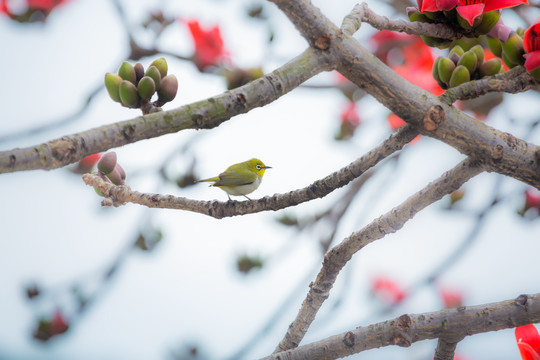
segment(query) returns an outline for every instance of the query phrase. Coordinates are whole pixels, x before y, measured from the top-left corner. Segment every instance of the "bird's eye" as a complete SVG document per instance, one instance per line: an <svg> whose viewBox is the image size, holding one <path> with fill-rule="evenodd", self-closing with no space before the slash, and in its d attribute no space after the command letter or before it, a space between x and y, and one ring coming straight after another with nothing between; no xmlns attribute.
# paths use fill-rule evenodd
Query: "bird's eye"
<svg viewBox="0 0 540 360"><path fill-rule="evenodd" d="M261 168L261 167L258 163L256 166L257 171L258 170L262 169Z"/></svg>

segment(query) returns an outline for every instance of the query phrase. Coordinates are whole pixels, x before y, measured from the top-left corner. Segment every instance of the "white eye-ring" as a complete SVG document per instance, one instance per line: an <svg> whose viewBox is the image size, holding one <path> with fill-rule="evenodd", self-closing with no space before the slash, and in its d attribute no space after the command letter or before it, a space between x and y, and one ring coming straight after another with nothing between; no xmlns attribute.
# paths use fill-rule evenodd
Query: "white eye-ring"
<svg viewBox="0 0 540 360"><path fill-rule="evenodd" d="M258 170L262 169L261 168L261 167L258 163L256 166L257 171Z"/></svg>

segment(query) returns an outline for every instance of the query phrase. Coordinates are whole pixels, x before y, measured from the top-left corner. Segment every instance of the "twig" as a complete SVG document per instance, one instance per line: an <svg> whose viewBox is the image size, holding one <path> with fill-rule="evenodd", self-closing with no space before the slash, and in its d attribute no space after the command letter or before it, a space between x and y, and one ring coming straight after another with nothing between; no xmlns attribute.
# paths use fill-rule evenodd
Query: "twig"
<svg viewBox="0 0 540 360"><path fill-rule="evenodd" d="M400 205L373 221L360 231L354 233L330 250L325 256L322 268L314 282L310 286L309 291L296 318L289 327L285 336L276 349L275 353L296 347L301 341L323 303L328 297L331 289L339 273L355 253L370 243L398 230L418 212L441 198L446 194L458 189L468 180L484 170L470 159L466 159L449 171L406 200Z"/></svg>
<svg viewBox="0 0 540 360"><path fill-rule="evenodd" d="M207 215L218 218L248 214L269 210L277 210L296 205L316 198L320 198L347 184L364 173L386 157L399 150L418 134L411 126L404 126L378 146L347 166L319 180L304 188L283 194L250 201L229 201L224 203L216 201L199 201L170 195L150 194L133 191L127 186L116 186L103 180L98 175L84 174L83 179L88 185L97 187L108 199L105 205L121 205L127 202L139 204L152 208L162 208L186 210Z"/></svg>
<svg viewBox="0 0 540 360"><path fill-rule="evenodd" d="M454 356L457 345L457 341L448 341L444 338L439 338L435 352L433 360L454 360Z"/></svg>
<svg viewBox="0 0 540 360"><path fill-rule="evenodd" d="M447 342L457 341L463 337L540 322L540 293L530 295L520 295L517 299L466 307L461 307L420 314L403 315L397 318L364 327L358 327L352 330L309 344L293 349L276 353L261 360L294 360L298 359L323 360L330 360L340 358L367 350L392 345L407 347L415 342L440 338L445 338Z"/></svg>
<svg viewBox="0 0 540 360"><path fill-rule="evenodd" d="M58 168L80 160L86 156L145 139L156 137L186 129L208 129L216 127L236 115L245 113L255 108L269 104L297 87L302 83L320 72L331 69L336 65L330 62L329 57L315 56L313 49L308 49L288 63L268 74L243 86L207 99L171 110L155 113L103 126L30 147L0 152L0 174L14 171Z"/></svg>
<svg viewBox="0 0 540 360"><path fill-rule="evenodd" d="M535 80L530 74L526 72L524 66L518 66L502 74L488 77L478 80L474 80L448 90L439 96L439 100L444 103L449 105L458 100L463 100L475 98L491 92L496 92L517 93L526 91L538 85Z"/></svg>
<svg viewBox="0 0 540 360"><path fill-rule="evenodd" d="M368 23L377 30L387 30L407 33L413 35L426 35L444 39L453 40L460 39L463 35L447 25L441 24L434 24L418 22L411 22L401 19L395 20L391 20L384 16L378 15L369 8L367 3L363 2L362 4L357 4L350 13L345 17L341 26L342 31L348 35L353 35L360 27L362 22Z"/></svg>

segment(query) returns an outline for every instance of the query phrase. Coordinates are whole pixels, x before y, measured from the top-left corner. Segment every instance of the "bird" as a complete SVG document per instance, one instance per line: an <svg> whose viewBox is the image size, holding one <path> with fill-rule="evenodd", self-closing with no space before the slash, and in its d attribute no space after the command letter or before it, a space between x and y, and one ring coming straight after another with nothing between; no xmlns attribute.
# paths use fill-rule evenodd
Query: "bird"
<svg viewBox="0 0 540 360"><path fill-rule="evenodd" d="M237 196L243 196L247 199L252 200L246 196L256 190L260 185L266 169L270 169L271 167L264 164L261 160L254 158L249 160L229 166L225 171L216 176L196 181L197 182L212 182L211 186L218 187L227 193L230 202L230 195Z"/></svg>

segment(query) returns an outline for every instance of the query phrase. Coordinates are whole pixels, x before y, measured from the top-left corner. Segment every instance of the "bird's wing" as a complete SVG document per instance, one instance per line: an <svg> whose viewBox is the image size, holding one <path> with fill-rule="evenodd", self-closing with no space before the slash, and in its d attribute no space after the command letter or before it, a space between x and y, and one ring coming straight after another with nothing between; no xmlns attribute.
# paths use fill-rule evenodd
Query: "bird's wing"
<svg viewBox="0 0 540 360"><path fill-rule="evenodd" d="M257 174L253 172L248 170L244 171L229 171L227 170L219 175L219 180L212 186L237 186L251 184L256 180Z"/></svg>

